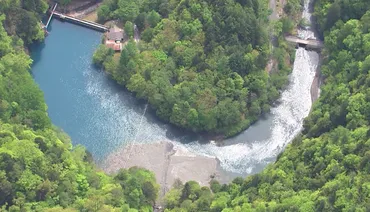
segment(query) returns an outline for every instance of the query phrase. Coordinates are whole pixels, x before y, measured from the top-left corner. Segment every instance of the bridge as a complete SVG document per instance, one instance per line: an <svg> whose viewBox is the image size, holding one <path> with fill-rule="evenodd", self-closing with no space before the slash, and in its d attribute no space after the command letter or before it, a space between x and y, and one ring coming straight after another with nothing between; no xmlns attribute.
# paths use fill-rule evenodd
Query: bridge
<svg viewBox="0 0 370 212"><path fill-rule="evenodd" d="M300 46L302 46L308 48L308 49L321 50L324 46L323 42L318 40L311 39L307 39L307 40L299 38L295 36L287 36L285 37L286 41L297 44Z"/></svg>
<svg viewBox="0 0 370 212"><path fill-rule="evenodd" d="M45 24L44 28L46 31L48 27L52 18L58 4L56 3L51 11L51 13L46 25Z"/></svg>

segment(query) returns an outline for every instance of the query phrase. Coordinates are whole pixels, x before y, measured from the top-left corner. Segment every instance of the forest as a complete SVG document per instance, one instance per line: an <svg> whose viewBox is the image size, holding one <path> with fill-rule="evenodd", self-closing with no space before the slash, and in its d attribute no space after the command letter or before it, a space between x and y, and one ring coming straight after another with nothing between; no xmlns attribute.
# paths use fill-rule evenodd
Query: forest
<svg viewBox="0 0 370 212"><path fill-rule="evenodd" d="M287 84L287 76L292 69L285 63L293 60L288 55L286 45L271 52L267 1L253 0L230 0L226 1L202 0L168 1L164 0L152 1L116 0L105 0L98 10L98 19L102 22L113 19L117 19L124 23L126 31L130 32L134 22L141 33L141 41L138 45L132 40L127 44L119 57L113 57L113 53L103 46L98 49L94 58L95 63L104 67L114 80L136 94L137 97L148 102L160 118L175 125L195 132L217 134L232 136L247 128L263 114L269 112L271 106L279 96L281 89ZM268 60L273 53L279 61L279 72L269 74L265 68ZM291 31L294 25L290 19L285 19L282 23L276 24L276 34L280 35L285 31Z"/></svg>
<svg viewBox="0 0 370 212"><path fill-rule="evenodd" d="M320 98L313 106L311 113L304 122L304 130L278 157L277 161L266 168L260 173L243 179L237 178L227 185L221 185L216 181L211 182L210 189L206 187L201 187L195 182L188 182L170 191L166 197L166 211L220 211L224 212L233 211L336 211L370 211L370 73L370 6L366 0L347 1L317 0L315 4L315 15L320 32L324 37L325 49L322 53L323 60L322 71L324 82Z"/></svg>
<svg viewBox="0 0 370 212"><path fill-rule="evenodd" d="M304 129L279 156L276 162L265 168L261 173L244 178L235 178L231 183L223 185L213 180L208 187L202 187L197 183L192 181L177 184L164 198L165 211L197 212L202 211L222 212L239 211L370 211L370 73L370 6L366 0L315 0L315 13L320 34L324 37L325 48L322 53L323 63L321 69L324 80L320 98L314 103L311 113L304 122ZM24 52L24 46L43 39L38 23L41 13L46 9L44 0L25 0L21 3L17 1L7 0L0 2L0 81L0 206L2 211L152 211L152 206L157 197L159 189L152 172L135 167L119 171L116 175L109 176L95 167L91 155L81 146L72 146L68 136L53 126L47 114L47 109L42 93L33 80L29 71L33 60ZM120 60L135 61L143 60L144 56L152 57L153 62L147 65L161 65L156 58L167 61L170 57L159 51L154 53L139 51L131 41ZM23 14L35 18L36 22L32 22L25 30L22 26ZM114 67L111 62L114 58L103 60L98 55L93 58ZM113 53L102 48L98 51L104 57ZM15 11L24 11L18 16L8 17ZM158 33L152 38L154 42L161 32L156 26ZM153 48L149 42L145 48Z"/></svg>
<svg viewBox="0 0 370 212"><path fill-rule="evenodd" d="M40 15L48 8L44 0L36 0L18 1L8 0L0 2L0 63L0 211L71 211L127 211L132 212L152 210L152 206L157 197L159 187L155 180L154 174L146 170L134 167L127 170L121 170L113 176L109 176L95 167L92 157L83 146L72 146L70 138L63 132L53 126L47 114L43 94L34 81L30 73L32 61L23 48L32 42L42 41L44 34L39 24ZM17 17L13 14L18 11ZM29 24L26 28L23 24Z"/></svg>

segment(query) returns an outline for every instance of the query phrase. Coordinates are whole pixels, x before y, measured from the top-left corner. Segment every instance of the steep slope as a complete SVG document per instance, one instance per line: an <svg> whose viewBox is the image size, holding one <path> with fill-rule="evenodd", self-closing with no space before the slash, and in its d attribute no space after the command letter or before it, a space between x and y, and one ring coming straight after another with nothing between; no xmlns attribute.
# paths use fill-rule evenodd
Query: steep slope
<svg viewBox="0 0 370 212"><path fill-rule="evenodd" d="M319 99L314 105L311 113L305 121L303 133L296 138L278 158L276 162L268 167L261 173L244 179L238 178L228 185L221 185L216 182L211 183L212 192L207 188L200 188L196 182L189 182L171 191L166 198L168 211L317 211L370 211L370 105L370 24L370 11L365 10L366 1L359 0L354 2L317 0L316 4L320 7L325 4L325 8L340 7L341 12L335 23L323 27L326 47L323 53L323 60L322 72L325 82ZM317 12L319 25L330 19L333 14L328 10L323 9Z"/></svg>
<svg viewBox="0 0 370 212"><path fill-rule="evenodd" d="M81 146L72 147L69 137L53 127L47 114L47 107L44 101L42 92L34 82L29 72L32 61L24 51L23 44L43 39L43 33L37 21L29 25L26 30L17 16L13 16L13 11L26 11L26 15L31 15L37 20L37 5L47 5L43 0L28 0L19 5L13 1L0 1L0 12L7 15L0 15L0 205L1 211L59 211L63 209L67 211L135 211L139 209L143 211L151 211L159 189L153 173L139 168L134 168L119 171L115 176L109 176L97 169L93 164L91 155ZM9 31L9 36L3 26L3 22L8 30L16 26L16 31ZM41 37L31 37L34 33L38 34L42 32Z"/></svg>
<svg viewBox="0 0 370 212"><path fill-rule="evenodd" d="M133 41L129 42L122 52L118 65L103 46L97 53L96 61L104 66L106 71L119 83L124 85L139 98L148 101L159 117L177 126L196 132L206 132L229 136L234 135L250 126L260 115L269 111L271 104L279 97L279 91L287 82L287 78L290 68L283 63L279 65L280 72L269 75L265 70L267 60L270 54L268 31L268 16L267 1L246 1L235 0L223 1L197 0L176 1L147 1L121 0L116 1L106 0L100 8L98 12L100 20L119 19L129 28L134 21L143 35L138 49ZM280 33L293 25L287 18L284 25L280 25ZM281 48L277 54L285 60L285 49Z"/></svg>

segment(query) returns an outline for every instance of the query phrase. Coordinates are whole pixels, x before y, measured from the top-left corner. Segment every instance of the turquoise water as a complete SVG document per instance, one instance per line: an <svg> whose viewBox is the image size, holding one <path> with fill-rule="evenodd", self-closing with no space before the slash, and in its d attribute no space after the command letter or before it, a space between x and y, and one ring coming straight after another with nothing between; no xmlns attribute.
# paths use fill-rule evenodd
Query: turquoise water
<svg viewBox="0 0 370 212"><path fill-rule="evenodd" d="M160 140L164 138L166 133L159 125L145 127L146 133L138 133L140 121L142 126L147 125L151 122L150 118L141 118L145 105L137 102L133 96L119 87L100 70L93 66L91 59L94 51L101 42L101 33L90 29L68 23L53 20L49 29L50 33L47 37L44 44L34 46L31 51L31 55L34 61L32 72L34 78L44 93L49 115L55 125L61 128L70 135L74 144L82 144L90 151L98 162L104 159L106 155L125 143L140 141L151 135L147 141ZM156 133L152 132L153 127Z"/></svg>
<svg viewBox="0 0 370 212"><path fill-rule="evenodd" d="M212 142L206 144L198 143L202 138L172 127L158 120L146 106L145 102L137 101L134 96L115 83L102 71L92 65L92 55L96 48L101 42L101 33L90 29L53 19L48 29L50 33L43 44L36 45L31 50L31 55L34 61L32 72L34 78L44 93L49 115L53 123L69 134L74 145L81 144L87 147L98 164L102 164L107 155L126 144L170 141L185 148L194 153L216 157L220 160L222 167L228 171L244 174L254 173L260 170L267 164L272 161L301 129L303 118L307 115L311 105L309 89L316 69L317 55L309 53L302 48L297 51L295 67L291 76L291 84L282 94L281 102L265 119L261 120L245 131L235 137L225 140L223 146L217 146Z"/></svg>

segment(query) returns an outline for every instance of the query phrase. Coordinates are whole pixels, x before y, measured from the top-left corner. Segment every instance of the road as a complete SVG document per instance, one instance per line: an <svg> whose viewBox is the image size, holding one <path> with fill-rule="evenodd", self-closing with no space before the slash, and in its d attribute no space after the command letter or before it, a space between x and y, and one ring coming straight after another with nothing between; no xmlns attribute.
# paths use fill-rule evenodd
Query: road
<svg viewBox="0 0 370 212"><path fill-rule="evenodd" d="M276 7L277 9L276 4L276 0L270 0L269 3L269 7L272 11L272 12L269 17L270 22L276 20L278 20L279 19L278 14L276 10L277 10Z"/></svg>

